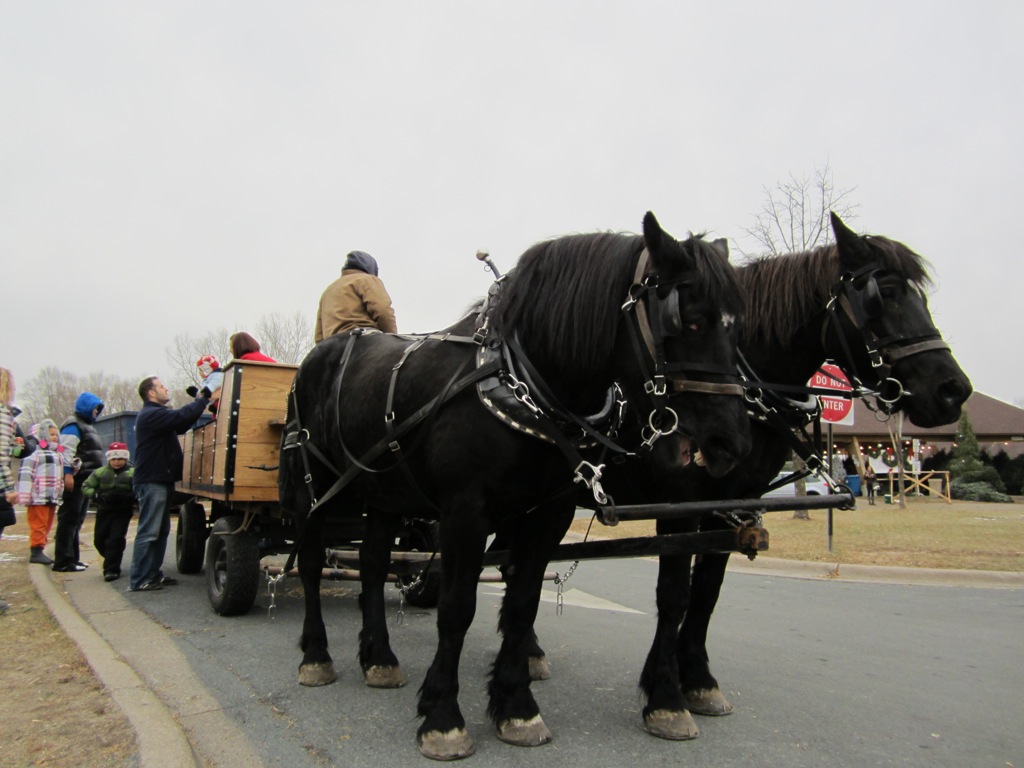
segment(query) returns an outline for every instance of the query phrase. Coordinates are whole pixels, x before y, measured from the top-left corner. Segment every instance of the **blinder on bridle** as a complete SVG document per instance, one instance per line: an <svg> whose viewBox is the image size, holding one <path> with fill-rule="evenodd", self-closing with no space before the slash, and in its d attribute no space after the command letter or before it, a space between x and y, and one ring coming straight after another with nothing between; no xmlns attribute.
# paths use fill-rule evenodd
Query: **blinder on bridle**
<svg viewBox="0 0 1024 768"><path fill-rule="evenodd" d="M652 308L654 316L652 326L657 327L664 336L679 336L682 332L682 321L677 284L673 284L665 297L658 296L658 291L654 292L656 300Z"/></svg>
<svg viewBox="0 0 1024 768"><path fill-rule="evenodd" d="M682 361L668 362L665 353L665 340L682 335L683 324L679 287L692 283L692 277L686 276L665 281L655 273L648 272L649 254L645 248L639 259L634 280L622 311L633 314L634 322L629 324L637 355L647 376L646 389L654 398L669 395L669 384L673 395L688 393L741 396L744 392L736 369L708 364ZM643 349L653 364L653 374L644 363ZM711 380L708 376L714 376L722 380ZM638 304L644 311L637 310Z"/></svg>
<svg viewBox="0 0 1024 768"><path fill-rule="evenodd" d="M892 373L893 366L899 361L923 352L950 349L934 327L921 333L901 333L880 337L870 327L870 323L883 315L884 304L878 279L886 271L872 264L852 272L844 273L831 291L830 299L826 307L827 317L822 329L822 344L827 348L827 337L830 330L834 332L842 349L846 369L852 374L855 389L863 391L865 378L858 369L847 336L860 337L870 361L870 383L874 388L873 394L889 411L903 397L912 395Z"/></svg>

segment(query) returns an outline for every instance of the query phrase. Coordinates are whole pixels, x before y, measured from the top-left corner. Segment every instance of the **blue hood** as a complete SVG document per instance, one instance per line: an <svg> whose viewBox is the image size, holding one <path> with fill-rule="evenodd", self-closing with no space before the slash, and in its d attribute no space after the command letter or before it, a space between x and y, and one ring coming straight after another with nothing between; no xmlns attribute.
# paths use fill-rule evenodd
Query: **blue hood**
<svg viewBox="0 0 1024 768"><path fill-rule="evenodd" d="M105 403L97 396L88 392L83 392L76 400L74 409L76 414L90 423L94 423L94 419L92 413L95 408L99 407L100 411L97 415L101 414Z"/></svg>
<svg viewBox="0 0 1024 768"><path fill-rule="evenodd" d="M359 270L374 276L378 276L378 265L374 258L366 252L360 251L352 251L347 256L342 269L354 269Z"/></svg>

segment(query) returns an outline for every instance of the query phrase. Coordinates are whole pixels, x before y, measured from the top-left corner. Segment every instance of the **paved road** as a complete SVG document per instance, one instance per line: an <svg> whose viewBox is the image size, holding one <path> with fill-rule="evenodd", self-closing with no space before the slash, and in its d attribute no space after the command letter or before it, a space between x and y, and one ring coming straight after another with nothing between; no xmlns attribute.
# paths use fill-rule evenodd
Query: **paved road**
<svg viewBox="0 0 1024 768"><path fill-rule="evenodd" d="M641 730L636 682L654 627L652 588L656 565L646 560L584 562L567 585L564 614L556 616L553 587L547 591L537 628L553 665L553 678L533 687L555 741L543 748L519 749L498 742L485 715L485 674L498 642L494 629L501 588L481 584L477 618L463 656L461 704L478 751L472 762L486 766L659 765L744 766L1024 766L1024 670L1019 660L1024 613L1024 590L870 584L754 573L730 574L712 633L713 665L737 712L728 718L699 719L702 735L694 742L672 743L652 738ZM125 593L104 584L94 569L65 579L71 600L161 696L190 734L199 755L222 766L426 766L415 747L415 695L433 653L434 613L406 607L402 624L397 623L398 597L390 592L393 644L411 684L395 692L365 688L354 659L358 629L357 584L338 581L325 586L325 619L341 680L332 686L311 689L297 685L298 641L302 616L301 588L296 579L285 582L270 619L266 592L248 616L222 619L209 609L202 576L182 577L182 586L156 593Z"/></svg>

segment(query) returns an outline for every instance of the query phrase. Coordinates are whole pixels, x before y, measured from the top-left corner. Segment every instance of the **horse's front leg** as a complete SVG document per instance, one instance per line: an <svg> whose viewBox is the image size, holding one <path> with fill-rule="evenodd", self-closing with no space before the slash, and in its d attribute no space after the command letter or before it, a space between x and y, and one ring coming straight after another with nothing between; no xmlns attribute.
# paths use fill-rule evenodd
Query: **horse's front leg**
<svg viewBox="0 0 1024 768"><path fill-rule="evenodd" d="M385 611L384 592L391 556L392 544L398 529L399 519L370 508L367 517L367 528L360 550L360 578L362 589L359 599L362 616L362 627L359 637L359 659L367 686L379 688L397 688L405 685L406 681L396 656L391 649Z"/></svg>
<svg viewBox="0 0 1024 768"><path fill-rule="evenodd" d="M641 675L640 686L647 703L643 710L644 727L653 735L672 740L684 740L698 737L699 731L686 707L685 701L680 689L679 670L676 657L676 651L680 625L686 612L690 589L689 572L691 557L687 555L660 556L656 596L657 614L658 618L655 636Z"/></svg>
<svg viewBox="0 0 1024 768"><path fill-rule="evenodd" d="M480 516L473 519L466 517L445 519L440 526L442 565L441 591L437 611L438 647L419 694L417 713L425 719L416 732L420 752L431 759L448 760L470 756L475 750L457 701L459 690L459 662L466 634L475 615L478 579L481 571L487 531Z"/></svg>
<svg viewBox="0 0 1024 768"><path fill-rule="evenodd" d="M689 710L695 714L714 716L728 715L733 711L733 707L720 690L718 682L710 670L707 648L707 635L711 617L718 601L729 557L728 553L704 554L698 560L693 570L690 602L680 633L677 652L681 689Z"/></svg>
<svg viewBox="0 0 1024 768"><path fill-rule="evenodd" d="M534 510L528 519L524 519L512 538L506 577L507 584L499 621L499 629L504 639L494 664L489 685L489 703L488 712L496 726L498 737L506 742L522 746L535 746L549 742L552 734L541 717L539 707L530 690L531 677L530 670L531 653L538 649L534 628L544 576L552 552L562 538L572 519L574 505L559 504Z"/></svg>
<svg viewBox="0 0 1024 768"><path fill-rule="evenodd" d="M539 644L536 632L531 632L532 638L528 652L529 660L529 669L531 680L535 681L546 680L551 677L550 666L545 653ZM503 530L499 530L488 548L488 552L507 550L509 546L510 536ZM503 580L507 582L507 567L501 567Z"/></svg>
<svg viewBox="0 0 1024 768"><path fill-rule="evenodd" d="M300 642L303 658L299 668L299 683L308 686L320 686L332 683L338 678L327 649L328 645L326 630L323 620L320 593L320 587L325 558L325 549L323 539L323 523L321 515L314 515L307 519L301 538L301 543L298 555L298 568L303 586L305 603L305 614Z"/></svg>

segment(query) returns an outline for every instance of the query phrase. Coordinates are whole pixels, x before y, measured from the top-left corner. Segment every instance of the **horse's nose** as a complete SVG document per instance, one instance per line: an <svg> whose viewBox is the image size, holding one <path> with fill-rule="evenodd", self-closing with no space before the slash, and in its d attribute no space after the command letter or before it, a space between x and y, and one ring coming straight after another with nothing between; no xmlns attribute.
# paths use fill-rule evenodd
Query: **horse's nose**
<svg viewBox="0 0 1024 768"><path fill-rule="evenodd" d="M704 456L708 472L714 477L720 477L735 469L751 449L751 440L749 435L742 435L733 439L711 438L699 448Z"/></svg>
<svg viewBox="0 0 1024 768"><path fill-rule="evenodd" d="M954 376L941 383L938 388L938 396L951 408L958 408L969 398L973 390L972 386L967 378Z"/></svg>

